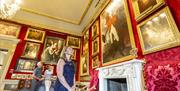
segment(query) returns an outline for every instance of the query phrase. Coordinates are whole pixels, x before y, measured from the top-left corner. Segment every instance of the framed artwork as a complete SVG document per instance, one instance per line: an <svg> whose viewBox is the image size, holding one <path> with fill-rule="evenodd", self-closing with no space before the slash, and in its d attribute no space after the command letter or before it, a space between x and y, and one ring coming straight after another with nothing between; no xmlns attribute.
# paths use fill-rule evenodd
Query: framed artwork
<svg viewBox="0 0 180 91"><path fill-rule="evenodd" d="M86 54L81 57L80 66L80 74L81 72L80 76L84 76L89 75L89 54L88 53Z"/></svg>
<svg viewBox="0 0 180 91"><path fill-rule="evenodd" d="M89 52L89 42L86 42L83 46L83 54L85 54Z"/></svg>
<svg viewBox="0 0 180 91"><path fill-rule="evenodd" d="M87 30L86 32L85 30L84 37L84 43L88 42L89 38L89 30Z"/></svg>
<svg viewBox="0 0 180 91"><path fill-rule="evenodd" d="M132 0L133 7L135 14L136 19L137 21L141 20L152 13L153 12L160 8L161 7L165 4L164 1L165 0Z"/></svg>
<svg viewBox="0 0 180 91"><path fill-rule="evenodd" d="M36 42L43 43L45 35L45 31L40 30L31 28L28 28L28 30L25 37L25 40Z"/></svg>
<svg viewBox="0 0 180 91"><path fill-rule="evenodd" d="M24 59L20 58L20 60L19 58L16 64L16 71L19 72L33 72L34 68L36 67L37 61L29 59Z"/></svg>
<svg viewBox="0 0 180 91"><path fill-rule="evenodd" d="M74 49L74 54L73 52L72 60L76 60L76 56L77 50Z"/></svg>
<svg viewBox="0 0 180 91"><path fill-rule="evenodd" d="M92 68L97 68L98 67L100 62L99 61L99 55L97 55L93 57L92 60Z"/></svg>
<svg viewBox="0 0 180 91"><path fill-rule="evenodd" d="M80 48L80 43L81 39L80 38L68 36L67 38L67 42L66 45L69 46L73 47L74 48Z"/></svg>
<svg viewBox="0 0 180 91"><path fill-rule="evenodd" d="M92 30L92 37L93 41L98 35L99 37L99 20L96 20L94 24L93 24L91 28Z"/></svg>
<svg viewBox="0 0 180 91"><path fill-rule="evenodd" d="M166 7L164 8L155 14L151 17L150 17L145 21L139 24L138 27L138 34L140 39L140 43L142 47L143 54L146 54L162 50L173 47L178 46L180 45L180 34L178 29L172 16L170 11L168 7Z"/></svg>
<svg viewBox="0 0 180 91"><path fill-rule="evenodd" d="M43 52L41 56L42 61L46 64L57 64L58 61L60 57L60 54L65 44L65 40L61 38L55 37L53 37L47 36L45 42Z"/></svg>
<svg viewBox="0 0 180 91"><path fill-rule="evenodd" d="M92 43L92 55L97 55L95 54L99 53L99 37L97 37Z"/></svg>
<svg viewBox="0 0 180 91"><path fill-rule="evenodd" d="M18 91L18 84L12 83L8 83L4 85L4 89L1 91Z"/></svg>
<svg viewBox="0 0 180 91"><path fill-rule="evenodd" d="M41 44L29 42L26 42L25 47L23 52L22 57L35 59L36 58L39 51L40 45Z"/></svg>
<svg viewBox="0 0 180 91"><path fill-rule="evenodd" d="M19 34L21 26L19 25L9 23L2 21L0 21L0 36L4 36L8 37L17 38Z"/></svg>
<svg viewBox="0 0 180 91"><path fill-rule="evenodd" d="M103 66L118 62L120 62L134 58L135 58L135 56L130 54L130 51L135 48L135 45L134 40L130 18L128 9L127 0L111 0L111 1L100 15L100 24L102 36L102 40L103 62Z"/></svg>

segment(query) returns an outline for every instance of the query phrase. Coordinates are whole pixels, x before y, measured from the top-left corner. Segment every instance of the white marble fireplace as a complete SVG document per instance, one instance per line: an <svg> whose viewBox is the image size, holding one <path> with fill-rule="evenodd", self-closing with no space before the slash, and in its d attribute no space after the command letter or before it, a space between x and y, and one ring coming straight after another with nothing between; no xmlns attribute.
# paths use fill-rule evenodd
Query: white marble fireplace
<svg viewBox="0 0 180 91"><path fill-rule="evenodd" d="M108 91L108 83L109 79L125 79L126 81L127 87L127 91L144 91L144 88L142 76L143 65L144 63L142 60L134 59L133 60L117 64L108 66L106 67L99 68L99 91ZM121 90L116 90L119 91ZM114 91L113 89L112 91Z"/></svg>

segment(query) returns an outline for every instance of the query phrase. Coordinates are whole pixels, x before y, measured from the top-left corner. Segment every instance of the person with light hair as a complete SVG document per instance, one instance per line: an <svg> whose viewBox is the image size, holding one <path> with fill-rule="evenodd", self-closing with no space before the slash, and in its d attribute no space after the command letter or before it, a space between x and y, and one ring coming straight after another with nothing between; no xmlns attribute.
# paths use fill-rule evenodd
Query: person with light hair
<svg viewBox="0 0 180 91"><path fill-rule="evenodd" d="M37 65L37 66L34 70L32 77L33 77L31 89L30 91L38 91L40 86L41 86L42 82L44 79L42 75L42 66L43 66L42 62L38 62Z"/></svg>
<svg viewBox="0 0 180 91"><path fill-rule="evenodd" d="M54 91L75 91L75 72L74 63L73 63L71 58L73 55L74 51L72 47L67 47L65 46L62 51L61 54L61 56L57 64L57 70L56 68L57 74L57 79L54 87Z"/></svg>

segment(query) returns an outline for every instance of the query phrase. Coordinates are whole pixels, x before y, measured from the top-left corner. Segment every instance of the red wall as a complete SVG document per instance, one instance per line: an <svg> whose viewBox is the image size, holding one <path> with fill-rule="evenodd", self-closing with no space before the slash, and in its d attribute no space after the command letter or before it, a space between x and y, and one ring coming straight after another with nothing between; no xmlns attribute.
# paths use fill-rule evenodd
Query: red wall
<svg viewBox="0 0 180 91"><path fill-rule="evenodd" d="M171 48L157 52L145 55L142 54L142 50L141 48L139 39L137 31L137 25L138 23L136 22L134 13L132 5L132 0L127 0L128 2L128 6L129 8L131 21L134 35L135 42L138 49L138 55L137 59L145 59L146 61L146 63L144 67L144 75L145 79L146 87L148 91L180 91L180 86L177 84L180 84L180 47L177 47ZM180 0L165 0L167 7L168 5L170 9L174 19L178 27L179 30L180 28ZM97 78L98 77L93 75L96 74L96 71L92 69L91 64L92 66L92 57L90 56L90 71L91 78L90 82L92 85L94 81L91 81L95 78ZM91 49L92 49L92 45L91 40L92 42L91 35L91 31L90 33L90 51ZM100 60L102 61L102 57L100 54ZM102 55L102 50L99 51ZM89 54L92 55L91 50ZM101 49L101 43L99 48ZM102 62L101 62L100 66L102 66ZM156 73L157 69L159 73ZM154 78L153 78L154 76L158 76ZM101 36L100 34L100 38L101 39ZM102 42L101 41L100 39L100 43ZM99 19L99 18L100 17L96 18ZM168 66L168 64L169 65L169 69ZM165 69L167 70L165 71L164 71ZM101 30L100 33L101 34ZM168 71L167 69L168 68Z"/></svg>
<svg viewBox="0 0 180 91"><path fill-rule="evenodd" d="M135 20L132 4L131 0L127 0L129 1L129 5L130 13L133 29L136 45L138 49L138 57L139 59L143 58L146 60L146 64L144 66L144 74L146 87L148 91L180 91L180 83L180 47L176 47L164 50L146 55L142 55L142 53L140 45L136 26L137 26L137 22ZM177 25L178 29L180 29L180 0L165 0L167 7L168 5L170 9L175 21Z"/></svg>
<svg viewBox="0 0 180 91"><path fill-rule="evenodd" d="M30 26L21 24L20 23L21 27L21 28L18 39L22 40L19 42L21 43L18 43L10 65L5 79L11 79L12 72L13 73L27 74L31 74L33 73L21 72L16 72L14 69L16 65L16 63L21 56L24 50L25 44L28 41L24 40L27 30ZM47 36L58 37L66 40L68 35L71 35L69 34L57 32L53 32L55 31L45 29L41 29L41 30L46 32L45 38ZM44 42L40 44L40 48L37 56L37 59L41 61L41 55L43 51L44 46ZM76 61L79 69L80 52L80 49L75 49L77 50L76 57L77 60ZM78 79L79 75L78 75L79 73L77 69L77 71L76 75L77 74L76 78L78 81L79 77ZM56 68L54 70L54 74L56 74ZM56 67L56 66L55 64L54 67ZM6 21L9 22L11 21ZM13 23L15 22L10 22ZM79 36L74 36L77 37Z"/></svg>

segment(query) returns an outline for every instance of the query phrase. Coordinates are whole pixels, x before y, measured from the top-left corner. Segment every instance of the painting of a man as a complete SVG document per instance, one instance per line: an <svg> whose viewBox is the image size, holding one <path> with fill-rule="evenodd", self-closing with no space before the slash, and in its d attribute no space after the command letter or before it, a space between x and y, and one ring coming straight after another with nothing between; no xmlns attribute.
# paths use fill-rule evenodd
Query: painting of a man
<svg viewBox="0 0 180 91"><path fill-rule="evenodd" d="M122 58L126 56L130 55L130 51L132 48L130 38L129 29L128 24L127 17L124 4L125 3L124 0L112 0L112 1L109 5L104 11L101 15L100 21L102 34L102 38L103 54L103 63L107 63L113 61L111 60L115 60L119 58Z"/></svg>

